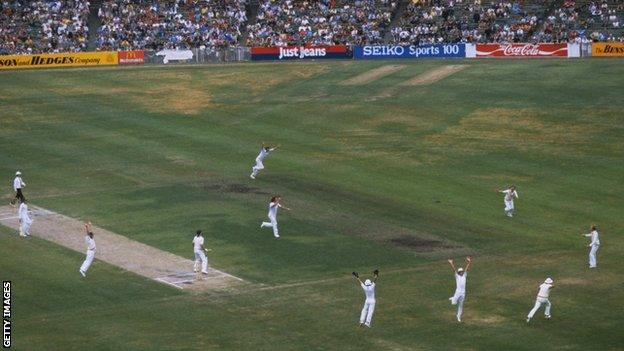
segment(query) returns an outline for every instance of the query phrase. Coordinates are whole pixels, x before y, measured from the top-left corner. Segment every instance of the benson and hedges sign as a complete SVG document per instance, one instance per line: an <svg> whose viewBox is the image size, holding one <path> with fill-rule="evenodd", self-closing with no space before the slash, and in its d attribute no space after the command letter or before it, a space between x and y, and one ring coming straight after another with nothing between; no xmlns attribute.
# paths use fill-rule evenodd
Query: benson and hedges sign
<svg viewBox="0 0 624 351"><path fill-rule="evenodd" d="M37 54L35 55L14 55L0 56L0 69L42 68L63 67L89 66L106 65L118 65L118 56L117 52L82 52L80 53Z"/></svg>
<svg viewBox="0 0 624 351"><path fill-rule="evenodd" d="M592 43L592 56L603 57L624 57L624 43L618 43L614 42L612 43Z"/></svg>

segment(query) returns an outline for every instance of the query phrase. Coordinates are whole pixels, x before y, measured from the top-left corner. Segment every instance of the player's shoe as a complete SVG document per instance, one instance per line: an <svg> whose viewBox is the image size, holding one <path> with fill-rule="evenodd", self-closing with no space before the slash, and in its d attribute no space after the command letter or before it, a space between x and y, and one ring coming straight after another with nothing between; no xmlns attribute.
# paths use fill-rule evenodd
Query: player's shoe
<svg viewBox="0 0 624 351"><path fill-rule="evenodd" d="M545 315L546 320L547 319L551 319L551 315Z"/></svg>
<svg viewBox="0 0 624 351"><path fill-rule="evenodd" d="M280 237L279 234L274 234L275 239L276 238L279 238Z"/></svg>
<svg viewBox="0 0 624 351"><path fill-rule="evenodd" d="M459 317L457 317L457 321L460 322L461 322L461 318Z"/></svg>
<svg viewBox="0 0 624 351"><path fill-rule="evenodd" d="M82 270L79 270L79 273L84 277L86 277L85 271L84 273Z"/></svg>
<svg viewBox="0 0 624 351"><path fill-rule="evenodd" d="M209 272L205 271L200 272L205 275L208 275L208 273Z"/></svg>
<svg viewBox="0 0 624 351"><path fill-rule="evenodd" d="M371 325L367 323L365 323L364 326L368 328L371 328Z"/></svg>
<svg viewBox="0 0 624 351"><path fill-rule="evenodd" d="M530 318L527 318L526 321L528 324L530 322Z"/></svg>
<svg viewBox="0 0 624 351"><path fill-rule="evenodd" d="M256 179L254 175L252 173L250 176L251 179Z"/></svg>

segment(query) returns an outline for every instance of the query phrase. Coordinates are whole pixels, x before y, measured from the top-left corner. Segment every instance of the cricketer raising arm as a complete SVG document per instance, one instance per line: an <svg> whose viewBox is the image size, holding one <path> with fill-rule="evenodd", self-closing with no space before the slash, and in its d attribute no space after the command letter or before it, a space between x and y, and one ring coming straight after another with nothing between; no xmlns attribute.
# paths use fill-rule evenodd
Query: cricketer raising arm
<svg viewBox="0 0 624 351"><path fill-rule="evenodd" d="M456 317L458 322L461 322L461 318L463 313L463 305L465 298L466 285L467 275L471 265L471 258L467 256L466 261L466 266L465 271L463 267L456 268L452 259L449 259L448 261L453 271L456 281L456 290L453 296L449 298L452 305L457 305L457 312Z"/></svg>
<svg viewBox="0 0 624 351"><path fill-rule="evenodd" d="M259 172L260 171L264 168L263 161L266 157L270 153L277 149L279 147L277 146L266 146L263 142L260 152L256 158L255 160L256 164L252 168L252 172L250 176L251 179L255 179Z"/></svg>
<svg viewBox="0 0 624 351"><path fill-rule="evenodd" d="M375 309L376 302L375 293L376 282L380 271L376 269L373 273L373 280L367 279L364 281L361 280L357 272L352 272L352 274L355 278L363 290L365 295L365 302L360 315L360 326L365 326L370 328L373 314Z"/></svg>

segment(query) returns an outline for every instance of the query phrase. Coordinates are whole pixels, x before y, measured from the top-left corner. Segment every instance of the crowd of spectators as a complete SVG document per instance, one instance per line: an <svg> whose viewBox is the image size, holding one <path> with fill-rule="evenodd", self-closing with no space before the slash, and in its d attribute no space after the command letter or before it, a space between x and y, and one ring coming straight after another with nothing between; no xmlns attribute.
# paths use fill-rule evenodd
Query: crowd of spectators
<svg viewBox="0 0 624 351"><path fill-rule="evenodd" d="M87 18L88 20L90 1L77 0L50 1L2 0L0 4L0 54L21 54L67 52L81 51L86 49L88 34Z"/></svg>
<svg viewBox="0 0 624 351"><path fill-rule="evenodd" d="M404 44L417 44L451 42L519 42L525 40L537 26L539 22L538 14L528 9L518 1L493 1L483 4L481 0L413 0L408 5L396 27L391 30L392 38L395 43Z"/></svg>
<svg viewBox="0 0 624 351"><path fill-rule="evenodd" d="M238 43L247 20L245 4L248 0L180 0L158 1L116 0L105 0L97 13L103 25L98 29L96 45L99 50L160 49L211 48L227 47Z"/></svg>
<svg viewBox="0 0 624 351"><path fill-rule="evenodd" d="M544 25L539 32L535 35L534 40L546 42L567 42L586 43L594 41L624 41L624 37L613 33L622 28L622 20L621 16L624 11L624 2L618 2L611 4L605 0L598 2L593 1L578 4L573 0L565 0L562 7L554 9L552 13L544 20Z"/></svg>
<svg viewBox="0 0 624 351"><path fill-rule="evenodd" d="M391 22L398 5L398 0L298 0L265 0L260 2L256 22L247 26L248 33L247 46L254 46L294 45L307 44L370 44L383 43L384 32Z"/></svg>
<svg viewBox="0 0 624 351"><path fill-rule="evenodd" d="M246 6L250 0L103 0L97 11L101 24L95 35L94 46L99 50L219 48L243 44L249 46L275 46L313 44L348 44L355 45L384 43L388 33L390 43L406 45L451 42L559 42L624 41L624 2L620 0L564 0L560 2L541 0L410 0L391 29L390 25L399 12L400 0L259 0L257 14L252 23L248 23ZM17 54L82 51L87 49L90 3L86 0L0 0L0 54ZM248 39L242 44L245 31Z"/></svg>

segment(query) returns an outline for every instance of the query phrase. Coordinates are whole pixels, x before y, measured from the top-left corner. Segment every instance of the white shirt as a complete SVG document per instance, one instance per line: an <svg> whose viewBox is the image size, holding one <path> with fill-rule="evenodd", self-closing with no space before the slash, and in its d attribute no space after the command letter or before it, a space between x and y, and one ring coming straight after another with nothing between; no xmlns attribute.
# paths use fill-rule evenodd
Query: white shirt
<svg viewBox="0 0 624 351"><path fill-rule="evenodd" d="M362 283L361 282L361 286L364 291L366 298L366 302L369 303L374 303L375 301L375 283L373 282L372 281L371 285L366 285Z"/></svg>
<svg viewBox="0 0 624 351"><path fill-rule="evenodd" d="M96 249L96 245L94 239L88 235L85 236L85 241L88 250L94 250Z"/></svg>
<svg viewBox="0 0 624 351"><path fill-rule="evenodd" d="M261 148L261 150L258 156L257 157L260 161L264 160L264 159L268 154L274 150L274 148L267 149L263 148Z"/></svg>
<svg viewBox="0 0 624 351"><path fill-rule="evenodd" d="M201 251L202 249L202 245L204 244L204 240L203 236L195 236L193 240L194 247L194 251Z"/></svg>
<svg viewBox="0 0 624 351"><path fill-rule="evenodd" d="M17 191L17 189L20 189L25 186L25 183L22 181L21 177L17 176L16 176L13 182L13 186L15 191Z"/></svg>
<svg viewBox="0 0 624 351"><path fill-rule="evenodd" d="M544 283L540 285L538 295L537 297L540 298L547 298L549 297L549 293L552 286L552 284L550 284Z"/></svg>
<svg viewBox="0 0 624 351"><path fill-rule="evenodd" d="M508 189L501 192L506 194L504 200L509 202L514 200L514 196L515 198L519 198L518 197L517 191Z"/></svg>
<svg viewBox="0 0 624 351"><path fill-rule="evenodd" d="M600 245L599 236L598 232L595 230L588 234L585 234L586 237L591 237L591 241L590 246L598 246Z"/></svg>
<svg viewBox="0 0 624 351"><path fill-rule="evenodd" d="M271 202L269 205L269 209L268 216L274 218L276 218L278 208L282 207L282 205L278 203L274 202Z"/></svg>
<svg viewBox="0 0 624 351"><path fill-rule="evenodd" d="M456 293L460 293L465 294L466 284L467 272L464 272L462 276L457 273L455 273L456 283Z"/></svg>
<svg viewBox="0 0 624 351"><path fill-rule="evenodd" d="M31 221L31 220L28 213L28 207L26 203L21 203L19 207L18 214L20 220L25 221Z"/></svg>

